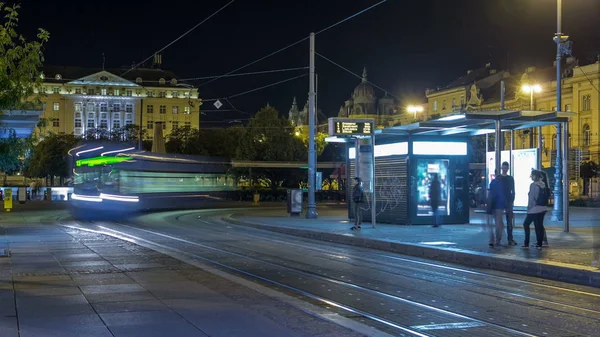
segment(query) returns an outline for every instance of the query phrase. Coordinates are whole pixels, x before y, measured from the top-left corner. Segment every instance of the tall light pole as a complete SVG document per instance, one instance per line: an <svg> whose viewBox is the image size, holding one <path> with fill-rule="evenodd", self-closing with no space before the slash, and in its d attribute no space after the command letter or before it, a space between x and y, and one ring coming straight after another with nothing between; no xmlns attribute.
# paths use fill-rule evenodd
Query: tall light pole
<svg viewBox="0 0 600 337"><path fill-rule="evenodd" d="M569 197L563 195L563 155L562 153L563 143L560 138L564 137L561 123L556 123L556 154L555 173L554 196L554 203L551 218L552 221L563 221L563 211L564 213L563 197ZM554 40L557 45L556 64L556 111L561 111L561 78L561 59L563 54L567 54L570 47L567 42L568 36L562 34L562 28L561 24L562 14L562 0L557 0L557 31Z"/></svg>
<svg viewBox="0 0 600 337"><path fill-rule="evenodd" d="M308 161L308 200L306 218L311 219L316 219L317 217L315 196L316 170L315 132L315 117L316 119L315 103L315 34L311 32L310 37L309 71L309 138Z"/></svg>

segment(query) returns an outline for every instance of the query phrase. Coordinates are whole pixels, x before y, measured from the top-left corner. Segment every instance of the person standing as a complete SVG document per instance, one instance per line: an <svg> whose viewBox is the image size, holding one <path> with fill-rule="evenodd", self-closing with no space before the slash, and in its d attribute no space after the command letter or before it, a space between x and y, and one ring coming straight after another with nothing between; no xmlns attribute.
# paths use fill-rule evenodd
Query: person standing
<svg viewBox="0 0 600 337"><path fill-rule="evenodd" d="M490 188L488 196L487 209L486 207L487 213L491 215L494 220L495 228L489 223L489 247L499 246L501 243L502 235L504 230L503 219L504 211L507 203L503 188L498 178L495 178L490 184ZM496 170L496 177L498 177L498 173Z"/></svg>
<svg viewBox="0 0 600 337"><path fill-rule="evenodd" d="M506 217L506 229L507 233L508 245L512 246L516 246L517 244L513 237L514 218L514 214L515 186L514 178L508 174L510 168L510 164L506 161L501 164L501 175L496 177L498 178L501 185L506 201L505 215Z"/></svg>
<svg viewBox="0 0 600 337"><path fill-rule="evenodd" d="M534 169L531 174L532 182L530 186L528 197L527 215L523 223L525 234L525 240L522 248L529 248L530 240L530 226L533 221L534 225L536 236L536 248L541 250L545 231L543 223L544 217L547 210L548 198L548 194L545 183L542 180L542 172Z"/></svg>
<svg viewBox="0 0 600 337"><path fill-rule="evenodd" d="M352 200L354 204L354 221L355 223L351 230L360 230L362 222L362 210L361 205L364 200L364 190L362 185L362 181L360 177L355 177L354 180L355 183L353 187L352 194Z"/></svg>
<svg viewBox="0 0 600 337"><path fill-rule="evenodd" d="M439 179L437 173L432 173L432 180L430 184L429 190L429 194L430 206L432 210L434 218L434 223L433 227L439 227L441 224L441 216L439 211L440 197L441 187Z"/></svg>

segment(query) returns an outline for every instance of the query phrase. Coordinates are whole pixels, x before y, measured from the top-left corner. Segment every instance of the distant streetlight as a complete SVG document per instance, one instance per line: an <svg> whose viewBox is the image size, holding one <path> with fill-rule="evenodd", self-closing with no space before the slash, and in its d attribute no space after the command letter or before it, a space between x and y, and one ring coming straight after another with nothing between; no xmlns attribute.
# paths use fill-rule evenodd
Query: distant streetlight
<svg viewBox="0 0 600 337"><path fill-rule="evenodd" d="M414 119L416 119L417 113L420 113L424 111L423 107L421 106L417 106L409 105L407 108L407 112L415 114L414 115Z"/></svg>
<svg viewBox="0 0 600 337"><path fill-rule="evenodd" d="M523 85L522 87L522 91L530 94L530 110L534 110L533 97L534 92L536 93L540 93L542 92L542 88L541 85L537 84L532 84L534 85Z"/></svg>
<svg viewBox="0 0 600 337"><path fill-rule="evenodd" d="M295 131L295 136L300 136L300 131Z"/></svg>

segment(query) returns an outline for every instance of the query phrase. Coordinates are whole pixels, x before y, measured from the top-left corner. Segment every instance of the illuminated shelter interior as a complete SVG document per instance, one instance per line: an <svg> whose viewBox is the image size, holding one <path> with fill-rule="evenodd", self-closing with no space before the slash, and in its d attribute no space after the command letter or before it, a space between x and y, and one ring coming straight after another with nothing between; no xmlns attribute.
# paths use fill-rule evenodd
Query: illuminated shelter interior
<svg viewBox="0 0 600 337"><path fill-rule="evenodd" d="M537 111L484 111L482 112L464 112L429 121L376 130L374 151L375 165L375 181L372 185L375 191L375 205L372 204L372 197L367 193L367 203L362 205L364 222L370 222L372 209L376 211L376 221L381 223L404 224L433 224L433 219L428 192L430 182L435 172L441 182L441 200L440 209L443 223L469 223L469 170L470 156L469 149L470 137L495 132L496 121L500 121L501 128L503 132L567 122L572 113ZM347 173L347 182L356 176L356 157L363 155L362 146L369 147L368 142L362 142L360 152L355 149L355 139L343 137L328 137L329 142L348 142ZM353 215L353 203L349 203L349 217ZM348 184L348 197L350 196L352 184ZM363 176L363 170L361 164L358 175Z"/></svg>

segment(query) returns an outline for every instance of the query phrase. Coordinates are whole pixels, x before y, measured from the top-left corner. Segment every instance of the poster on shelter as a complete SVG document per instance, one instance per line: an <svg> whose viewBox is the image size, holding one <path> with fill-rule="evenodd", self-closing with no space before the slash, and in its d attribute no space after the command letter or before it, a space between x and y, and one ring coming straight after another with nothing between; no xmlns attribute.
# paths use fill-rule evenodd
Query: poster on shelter
<svg viewBox="0 0 600 337"><path fill-rule="evenodd" d="M440 199L440 204L438 210L441 215L450 215L449 203L450 197L450 190L448 185L449 179L449 160L445 159L418 159L416 165L417 193L417 216L434 216L430 205L429 190L431 182L433 178L433 174L437 174L440 181L441 192Z"/></svg>
<svg viewBox="0 0 600 337"><path fill-rule="evenodd" d="M527 207L528 201L529 186L532 182L531 177L531 171L538 168L538 149L531 149L513 150L512 154L514 166L512 171L512 175L515 181L515 201L514 206L519 207Z"/></svg>

